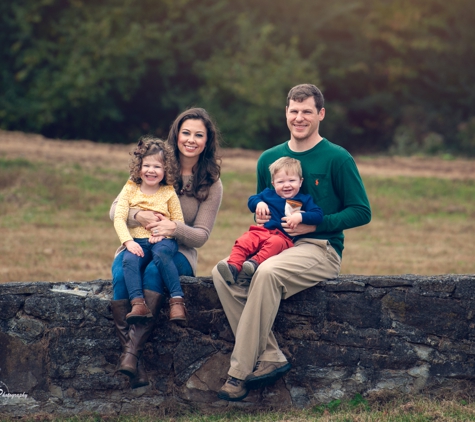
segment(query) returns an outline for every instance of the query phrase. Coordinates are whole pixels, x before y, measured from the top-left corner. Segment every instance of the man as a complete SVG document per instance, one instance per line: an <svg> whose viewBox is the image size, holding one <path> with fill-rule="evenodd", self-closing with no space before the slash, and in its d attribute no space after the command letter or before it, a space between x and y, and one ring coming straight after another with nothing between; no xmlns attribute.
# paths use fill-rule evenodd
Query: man
<svg viewBox="0 0 475 422"><path fill-rule="evenodd" d="M212 272L214 284L235 337L235 345L231 358L227 381L218 393L218 397L231 401L239 401L245 398L250 390L257 389L273 383L288 372L291 366L280 349L272 332L272 327L281 301L301 291L314 286L323 281L336 278L340 271L344 239L343 230L367 224L371 218L371 210L364 186L353 158L346 150L330 142L319 134L319 126L325 115L323 95L316 86L304 83L291 89L287 98L286 117L291 140L265 151L257 162L257 193L272 185L268 166L281 156L288 156L301 161L303 172L302 192L311 195L317 205L324 211L324 222L318 226L300 224L291 230L285 221L282 225L290 236L305 236L296 241L294 246L262 263L255 273L248 288L238 284L227 285L215 267ZM257 219L256 223L261 224L266 221Z"/></svg>

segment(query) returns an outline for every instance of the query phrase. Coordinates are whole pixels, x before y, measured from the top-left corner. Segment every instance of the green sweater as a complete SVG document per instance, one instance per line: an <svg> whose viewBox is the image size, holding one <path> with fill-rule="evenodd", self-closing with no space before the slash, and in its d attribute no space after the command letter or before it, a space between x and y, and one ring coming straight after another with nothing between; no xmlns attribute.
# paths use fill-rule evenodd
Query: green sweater
<svg viewBox="0 0 475 422"><path fill-rule="evenodd" d="M304 236L309 238L327 239L341 258L344 247L344 237L343 230L363 225L369 223L371 219L371 209L365 189L354 159L345 149L330 142L325 138L313 148L304 152L293 152L288 146L288 142L276 146L264 152L260 157L257 164L257 194L267 187L272 188L269 166L276 160L284 156L288 156L300 160L303 171L303 181L301 192L312 196L316 204L321 207L324 213L323 223L317 227L316 231Z"/></svg>

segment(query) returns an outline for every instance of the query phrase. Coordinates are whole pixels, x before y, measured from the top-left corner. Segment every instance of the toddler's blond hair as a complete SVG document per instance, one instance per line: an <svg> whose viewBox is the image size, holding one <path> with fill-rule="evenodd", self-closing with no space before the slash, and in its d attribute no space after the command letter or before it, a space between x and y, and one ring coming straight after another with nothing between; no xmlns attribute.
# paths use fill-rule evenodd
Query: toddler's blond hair
<svg viewBox="0 0 475 422"><path fill-rule="evenodd" d="M283 170L288 174L293 173L298 175L301 180L302 176L302 170L300 161L290 157L281 157L270 165L269 168L271 175L272 181L276 173Z"/></svg>

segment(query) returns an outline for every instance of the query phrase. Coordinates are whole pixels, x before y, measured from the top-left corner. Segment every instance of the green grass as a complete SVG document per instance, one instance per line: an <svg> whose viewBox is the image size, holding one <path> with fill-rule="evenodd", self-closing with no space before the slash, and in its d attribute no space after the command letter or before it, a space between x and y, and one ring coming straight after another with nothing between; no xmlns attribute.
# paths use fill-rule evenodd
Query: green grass
<svg viewBox="0 0 475 422"><path fill-rule="evenodd" d="M40 255L43 249L54 250L55 254L41 258L41 268L36 268L33 260L29 268L25 267L7 244L0 248L6 275L0 275L0 281L23 281L38 278L52 280L110 278L110 265L118 240L108 215L110 205L129 176L126 171L97 167L83 167L79 164L32 162L22 159L0 159L0 227L11 239L16 238L26 254ZM346 238L342 274L405 274L475 273L473 257L475 242L470 234L475 230L475 182L471 180L451 180L434 178L365 176L364 180L373 211L373 221L367 226L345 232ZM209 241L199 251L198 275L208 275L217 261L229 253L234 242L254 221L247 207L248 196L255 193L256 177L253 171L223 172L224 196L217 220ZM43 265L54 256L58 262L54 265ZM69 271L81 267L90 268L90 272ZM68 252L72 249L78 259L75 263ZM47 234L46 229L56 230Z"/></svg>
<svg viewBox="0 0 475 422"><path fill-rule="evenodd" d="M280 421L295 422L311 421L320 422L454 422L466 422L475 420L475 403L460 399L446 400L441 400L418 397L401 397L383 401L370 401L357 394L353 399L346 401L335 400L326 404L306 409L295 409L284 411L252 411L236 407L226 410L217 410L213 413L206 413L198 410L188 411L179 408L171 415L165 416L157 414L114 417L109 416L105 417L98 415L85 415L56 418L50 414L44 418L32 417L31 420L48 420L70 422L94 422L107 421L130 422L149 422L153 421L174 422L272 422ZM14 419L5 419L12 422Z"/></svg>
<svg viewBox="0 0 475 422"><path fill-rule="evenodd" d="M9 216L8 225L25 222L47 224L50 220L44 216L63 211L73 212L78 217L103 219L109 208L111 202L119 192L127 178L127 172L96 168L92 174L90 170L85 170L79 165L52 168L45 164L29 162L23 159L9 160L0 158L0 210L3 216ZM416 224L423 219L465 219L475 217L475 180L457 181L429 178L397 177L393 178L365 177L364 181L372 206L374 218L393 218ZM247 198L255 192L255 173L223 173L222 178L225 193L220 212L225 213L229 211L241 218L252 219L247 208ZM6 227L5 220L2 219L2 226ZM223 222L224 226L234 224Z"/></svg>
<svg viewBox="0 0 475 422"><path fill-rule="evenodd" d="M96 168L93 174L77 165L71 166L58 166L53 168L43 163L32 163L22 159L14 160L7 160L0 158L0 211L3 216L0 227L8 227L17 228L25 223L46 226L53 226L61 222L62 214L67 214L76 225L82 225L91 219L102 220L106 218L111 202L120 191L127 177L127 172L119 172Z"/></svg>
<svg viewBox="0 0 475 422"><path fill-rule="evenodd" d="M84 280L109 277L109 269L118 241L108 216L110 204L120 191L128 176L127 172L97 168L93 170L82 168L80 164L51 166L22 159L9 160L0 157L0 230L11 239L20 238L24 254L17 254L6 241L0 251L0 268L18 268L18 273L5 273L3 281L22 281L44 279L62 281L67 279ZM425 263L432 270L437 262L436 273L465 272L475 273L474 251L475 181L455 181L433 178L397 177L392 178L371 176L364 179L373 210L373 220L370 225L348 232L344 263L350 273L375 274L407 273L415 258ZM413 421L475 421L475 404L470 401L454 400L442 401L411 397L379 401L357 396L347 401L336 400L304 410L253 412L237 408L214 415L197 412L159 418L150 416L111 418L106 420L139 421L327 421L356 422L363 421L394 422ZM218 219L211 238L200 252L200 261L206 263L206 255L210 255L209 262L202 271L207 275L212 266L231 249L233 242L254 220L247 208L247 197L255 192L255 174L251 172L235 173L223 173L224 195ZM59 419L74 422L88 422L104 420L99 415ZM430 251L439 241L447 249ZM371 259L378 263L381 267L370 267ZM466 251L466 255L456 256L456 250ZM443 255L448 255L447 262L443 261ZM421 250L413 249L418 243ZM32 259L25 261L26 254Z"/></svg>
<svg viewBox="0 0 475 422"><path fill-rule="evenodd" d="M436 218L453 219L462 219L475 216L475 181L471 180L461 181L456 181L444 179L403 177L392 178L366 177L365 184L373 209L373 216L377 218L400 218L410 223L416 223L422 219Z"/></svg>
<svg viewBox="0 0 475 422"><path fill-rule="evenodd" d="M462 219L475 217L475 180L453 180L430 178L398 177L386 178L375 176L365 176L364 183L371 203L374 218L393 218L402 219L408 222L417 223L420 219L439 218ZM256 178L254 174L225 173L222 177L225 194L221 211L234 210L245 215L249 213L247 206L247 200L250 195L255 193Z"/></svg>

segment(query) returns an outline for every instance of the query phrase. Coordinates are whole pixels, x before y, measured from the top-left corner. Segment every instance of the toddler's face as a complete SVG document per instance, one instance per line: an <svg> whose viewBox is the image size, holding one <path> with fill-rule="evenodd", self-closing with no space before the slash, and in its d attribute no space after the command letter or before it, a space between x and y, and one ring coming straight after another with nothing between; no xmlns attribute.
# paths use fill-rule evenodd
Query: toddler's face
<svg viewBox="0 0 475 422"><path fill-rule="evenodd" d="M163 179L165 175L164 167L163 163L158 155L151 155L143 158L140 174L141 179L143 184L150 187L158 187L159 184Z"/></svg>
<svg viewBox="0 0 475 422"><path fill-rule="evenodd" d="M303 179L296 174L292 173L287 174L285 170L280 170L274 174L272 183L274 187L276 192L280 197L288 199L293 197L298 194L299 191L302 184Z"/></svg>

